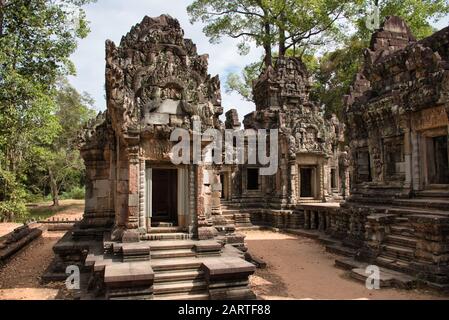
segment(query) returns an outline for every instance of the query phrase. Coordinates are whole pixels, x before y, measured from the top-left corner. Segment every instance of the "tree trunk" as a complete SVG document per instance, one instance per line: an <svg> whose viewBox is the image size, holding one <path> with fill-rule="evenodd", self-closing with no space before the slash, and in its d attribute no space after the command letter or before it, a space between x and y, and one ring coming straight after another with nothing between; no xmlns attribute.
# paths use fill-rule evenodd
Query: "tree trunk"
<svg viewBox="0 0 449 320"><path fill-rule="evenodd" d="M281 29L279 31L279 57L284 57L286 53L286 49L285 42L286 41L285 36L285 30Z"/></svg>
<svg viewBox="0 0 449 320"><path fill-rule="evenodd" d="M270 24L266 22L264 27L265 29L265 34L266 38L264 42L265 57L264 61L265 63L266 68L267 67L272 65L272 57L270 35Z"/></svg>
<svg viewBox="0 0 449 320"><path fill-rule="evenodd" d="M58 194L59 192L56 180L55 181L54 175L51 169L49 169L49 175L50 183L51 193L53 204L53 206L58 207L59 205L59 196Z"/></svg>
<svg viewBox="0 0 449 320"><path fill-rule="evenodd" d="M284 13L281 13L280 17L279 32L279 57L284 57L286 53L286 36L284 27L285 25L285 17Z"/></svg>

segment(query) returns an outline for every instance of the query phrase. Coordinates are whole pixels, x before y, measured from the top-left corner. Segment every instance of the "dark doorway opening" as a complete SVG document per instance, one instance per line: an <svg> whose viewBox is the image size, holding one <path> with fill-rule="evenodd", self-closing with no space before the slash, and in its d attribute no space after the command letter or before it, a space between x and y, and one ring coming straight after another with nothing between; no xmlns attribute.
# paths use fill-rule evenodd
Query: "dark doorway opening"
<svg viewBox="0 0 449 320"><path fill-rule="evenodd" d="M336 169L331 169L331 189L336 189L337 187L337 180Z"/></svg>
<svg viewBox="0 0 449 320"><path fill-rule="evenodd" d="M153 169L152 178L152 220L155 222L171 222L177 224L177 169Z"/></svg>
<svg viewBox="0 0 449 320"><path fill-rule="evenodd" d="M224 174L220 174L220 183L222 187L221 194L221 199L225 199L226 198L225 193L225 178Z"/></svg>
<svg viewBox="0 0 449 320"><path fill-rule="evenodd" d="M247 190L258 190L259 188L259 169L257 168L248 168L247 171Z"/></svg>
<svg viewBox="0 0 449 320"><path fill-rule="evenodd" d="M431 175L431 184L449 184L449 172L448 149L448 138L445 136L433 137L434 163L432 167L435 168L434 169Z"/></svg>
<svg viewBox="0 0 449 320"><path fill-rule="evenodd" d="M300 171L300 197L304 197L308 198L313 197L313 186L312 182L313 172L313 168L301 168Z"/></svg>
<svg viewBox="0 0 449 320"><path fill-rule="evenodd" d="M359 149L356 155L357 159L357 173L356 171L357 182L361 183L364 182L370 182L372 181L371 170L371 162L370 155L367 149L368 148L364 148L360 150Z"/></svg>

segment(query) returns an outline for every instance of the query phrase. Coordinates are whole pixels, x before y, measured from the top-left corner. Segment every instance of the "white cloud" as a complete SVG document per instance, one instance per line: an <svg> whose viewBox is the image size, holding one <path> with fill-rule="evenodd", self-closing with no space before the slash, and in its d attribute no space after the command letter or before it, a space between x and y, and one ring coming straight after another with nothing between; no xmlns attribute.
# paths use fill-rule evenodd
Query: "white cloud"
<svg viewBox="0 0 449 320"><path fill-rule="evenodd" d="M190 24L186 9L191 0L100 0L86 7L87 18L90 22L91 32L86 39L80 41L76 52L71 56L77 68L77 76L70 78L71 83L80 91L86 91L94 97L97 109L102 110L106 108L106 103L104 98L105 66L105 50L104 43L107 38L119 44L121 38L130 30L132 26L140 22L145 15L155 17L164 14L169 14L179 20L185 32L185 37L192 39L196 45L200 54L209 53L209 71L211 75L219 74L222 84L223 105L226 111L232 107L238 109L240 117L256 109L253 104L242 100L236 95L229 95L224 92L223 85L229 70L241 70L248 64L255 61L261 57L262 53L261 49L253 47L249 55L241 57L237 52L236 45L237 41L226 38L219 44L210 44L207 37L203 33L201 24Z"/></svg>

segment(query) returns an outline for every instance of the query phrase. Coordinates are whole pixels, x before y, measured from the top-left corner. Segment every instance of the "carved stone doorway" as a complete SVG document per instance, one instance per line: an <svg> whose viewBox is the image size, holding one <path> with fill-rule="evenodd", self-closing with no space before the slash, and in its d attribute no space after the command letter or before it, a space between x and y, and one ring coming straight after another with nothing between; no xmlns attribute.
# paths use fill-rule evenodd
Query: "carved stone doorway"
<svg viewBox="0 0 449 320"><path fill-rule="evenodd" d="M310 198L314 197L313 187L314 183L314 168L308 167L301 167L300 170L300 197L303 198Z"/></svg>

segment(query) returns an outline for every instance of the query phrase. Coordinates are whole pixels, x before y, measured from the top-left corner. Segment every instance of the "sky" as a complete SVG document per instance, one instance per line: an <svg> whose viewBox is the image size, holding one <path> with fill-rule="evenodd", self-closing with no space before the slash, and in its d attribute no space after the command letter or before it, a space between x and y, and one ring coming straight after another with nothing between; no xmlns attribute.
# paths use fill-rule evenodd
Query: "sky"
<svg viewBox="0 0 449 320"><path fill-rule="evenodd" d="M185 8L193 1L189 0L98 0L98 2L86 6L85 9L90 25L91 32L88 37L79 41L78 48L71 58L77 68L77 75L69 78L71 82L79 92L87 92L95 99L95 107L98 111L106 109L104 85L105 81L105 42L108 38L118 44L122 36L129 32L132 26L141 22L144 16L156 17L162 14L168 14L178 19L185 32L185 37L192 39L197 46L199 54L209 54L209 72L212 76L219 74L222 86L222 102L225 112L232 108L238 109L240 120L245 115L255 110L254 104L243 100L238 94L225 94L224 85L228 74L232 72L240 73L246 65L260 59L263 53L262 49L251 46L250 54L243 56L239 55L236 48L237 40L227 38L223 38L220 44L210 44L208 39L202 32L203 25L199 23L191 24ZM449 24L449 16L434 25L438 30Z"/></svg>

